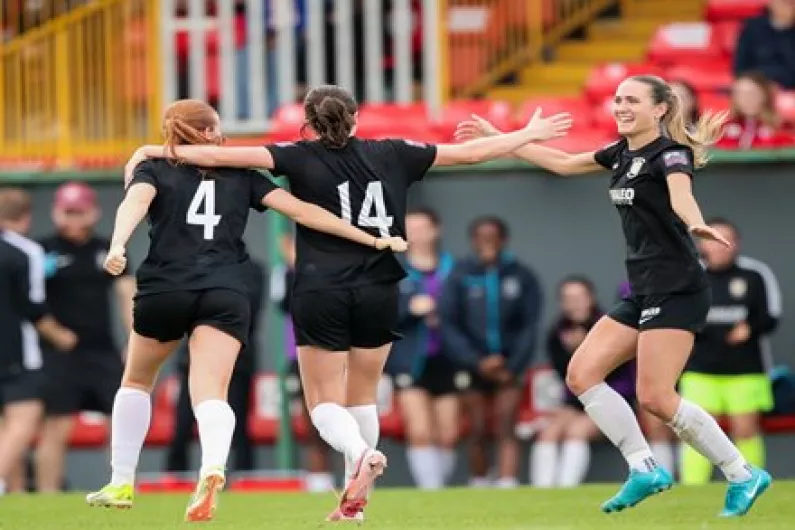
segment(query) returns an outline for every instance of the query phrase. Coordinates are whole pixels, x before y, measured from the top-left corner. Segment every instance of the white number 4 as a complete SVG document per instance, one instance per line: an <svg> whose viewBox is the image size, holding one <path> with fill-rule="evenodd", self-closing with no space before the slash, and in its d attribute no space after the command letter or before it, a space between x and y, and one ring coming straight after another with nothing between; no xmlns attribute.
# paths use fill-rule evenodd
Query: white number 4
<svg viewBox="0 0 795 530"><path fill-rule="evenodd" d="M365 197L356 223L361 227L373 227L378 228L381 237L390 237L389 229L393 226L393 217L387 214L386 206L384 200L383 187L381 182L376 181L369 183L366 189ZM341 217L350 223L352 222L352 217L350 197L350 183L346 182L338 186L338 190L341 206ZM375 213L373 216L373 209Z"/></svg>
<svg viewBox="0 0 795 530"><path fill-rule="evenodd" d="M214 235L214 228L221 222L221 215L215 214L215 182L212 180L201 181L188 209L187 216L187 223L193 225L203 226L204 232L203 236L205 240L212 240ZM204 204L204 213L198 213L203 202Z"/></svg>

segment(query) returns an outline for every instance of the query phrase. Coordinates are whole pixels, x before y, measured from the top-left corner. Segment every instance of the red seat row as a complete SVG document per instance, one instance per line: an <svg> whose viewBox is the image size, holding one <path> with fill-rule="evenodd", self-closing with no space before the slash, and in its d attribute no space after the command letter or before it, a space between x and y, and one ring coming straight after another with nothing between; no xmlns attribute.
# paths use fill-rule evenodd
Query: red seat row
<svg viewBox="0 0 795 530"><path fill-rule="evenodd" d="M711 21L737 21L749 18L760 14L766 6L769 0L709 0L707 4L706 14L706 18Z"/></svg>
<svg viewBox="0 0 795 530"><path fill-rule="evenodd" d="M560 402L562 386L554 371L547 367L528 370L522 399L519 419L516 427L518 436L529 439L536 430L540 420ZM273 444L278 440L280 401L278 377L270 372L255 376L251 411L248 423L249 436L256 444ZM176 399L179 391L179 381L174 377L168 377L159 384L153 397L153 412L150 430L146 440L147 446L162 447L169 443L173 434ZM82 413L77 416L69 444L75 448L97 448L103 446L108 439L109 427L104 417L95 413ZM394 389L390 378L385 376L378 388L378 407L380 415L382 435L397 440L404 439L403 417L394 399ZM795 416L766 417L763 423L764 429L767 433L795 432ZM291 405L291 425L297 440L305 440L310 428L303 415L300 403L294 401ZM469 427L465 421L462 427L462 435L468 435Z"/></svg>

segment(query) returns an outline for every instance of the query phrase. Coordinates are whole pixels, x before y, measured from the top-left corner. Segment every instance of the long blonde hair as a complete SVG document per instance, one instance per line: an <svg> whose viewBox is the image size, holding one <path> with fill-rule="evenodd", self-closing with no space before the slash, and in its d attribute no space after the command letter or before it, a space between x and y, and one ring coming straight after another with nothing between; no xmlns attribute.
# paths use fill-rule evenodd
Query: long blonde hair
<svg viewBox="0 0 795 530"><path fill-rule="evenodd" d="M722 132L722 127L729 115L728 111L718 112L707 111L701 114L697 122L689 127L677 95L663 79L653 76L640 75L632 77L633 80L646 84L651 88L652 100L654 104L666 103L667 109L661 120L661 126L665 134L678 143L690 147L694 154L694 164L696 168L704 167L709 159L708 147L714 144L720 139Z"/></svg>

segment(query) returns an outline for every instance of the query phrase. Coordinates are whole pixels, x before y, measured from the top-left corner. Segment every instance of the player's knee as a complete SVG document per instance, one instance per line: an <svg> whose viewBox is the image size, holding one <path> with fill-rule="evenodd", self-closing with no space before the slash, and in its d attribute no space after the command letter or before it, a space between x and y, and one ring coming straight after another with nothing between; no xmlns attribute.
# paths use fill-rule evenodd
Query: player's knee
<svg viewBox="0 0 795 530"><path fill-rule="evenodd" d="M673 389L666 389L659 386L651 385L639 385L637 389L637 396L638 402L642 409L657 417L666 421L670 420L676 409L677 396Z"/></svg>
<svg viewBox="0 0 795 530"><path fill-rule="evenodd" d="M438 433L438 446L444 449L453 449L457 447L459 435L457 426L456 428L450 428L442 431Z"/></svg>
<svg viewBox="0 0 795 530"><path fill-rule="evenodd" d="M570 363L567 370L565 384L575 396L579 396L599 382L593 380L586 370L581 369L580 365L576 363Z"/></svg>

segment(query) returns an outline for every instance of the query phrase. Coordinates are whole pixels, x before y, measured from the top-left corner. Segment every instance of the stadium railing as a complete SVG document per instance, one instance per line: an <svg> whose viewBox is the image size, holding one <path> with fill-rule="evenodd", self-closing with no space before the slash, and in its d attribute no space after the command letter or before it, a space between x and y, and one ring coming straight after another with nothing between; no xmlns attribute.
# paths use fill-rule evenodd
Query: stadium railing
<svg viewBox="0 0 795 530"><path fill-rule="evenodd" d="M79 167L100 164L102 159L121 160L136 146L158 138L161 118L160 23L159 0L96 0L65 13L0 44L0 158L6 160L36 160L38 164L62 164Z"/></svg>

